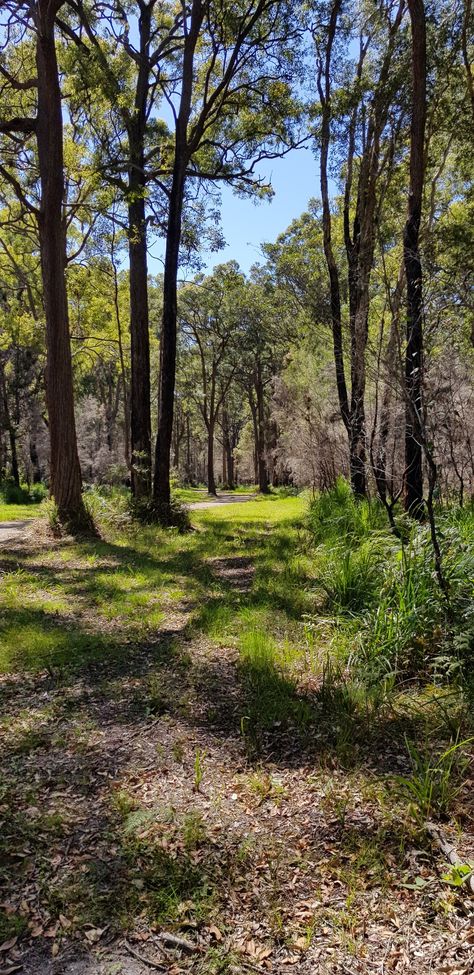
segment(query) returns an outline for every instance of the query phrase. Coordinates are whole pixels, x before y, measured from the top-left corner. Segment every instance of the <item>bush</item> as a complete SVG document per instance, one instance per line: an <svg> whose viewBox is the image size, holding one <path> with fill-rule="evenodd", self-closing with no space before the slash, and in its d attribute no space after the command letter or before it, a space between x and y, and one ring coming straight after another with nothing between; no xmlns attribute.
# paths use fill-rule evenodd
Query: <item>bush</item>
<svg viewBox="0 0 474 975"><path fill-rule="evenodd" d="M335 617L334 642L347 660L347 643L351 644L349 664L355 677L370 687L392 675L398 678L444 681L463 680L466 686L474 686L472 667L474 656L474 546L474 505L438 509L436 516L443 570L448 590L447 596L441 589L434 568L434 554L428 525L421 525L403 517L399 519L404 538L400 541L390 533L385 514L378 502L353 499L348 483L340 478L335 487L311 502L307 523L318 566L316 581ZM356 615L361 619L356 631L349 618Z"/></svg>
<svg viewBox="0 0 474 975"><path fill-rule="evenodd" d="M345 546L358 544L360 540L369 538L375 530L387 532L386 514L378 500L355 499L349 484L344 478L340 477L332 489L317 496L311 503L307 521L307 528L316 543L333 540L339 542L343 542Z"/></svg>
<svg viewBox="0 0 474 975"><path fill-rule="evenodd" d="M364 611L373 603L383 578L382 564L383 553L377 539L369 540L356 549L338 546L331 549L316 580L318 586L325 594L328 605L336 613L358 614Z"/></svg>
<svg viewBox="0 0 474 975"><path fill-rule="evenodd" d="M169 504L165 504L158 502L153 498L136 499L132 497L129 503L130 511L133 518L144 524L158 524L165 528L177 528L180 534L191 530L191 524L188 512L185 506L173 496Z"/></svg>
<svg viewBox="0 0 474 975"><path fill-rule="evenodd" d="M22 504L20 505L40 503L48 496L48 490L44 484L35 484L30 487L25 483L18 487L12 480L5 480L0 487L0 495L5 504Z"/></svg>

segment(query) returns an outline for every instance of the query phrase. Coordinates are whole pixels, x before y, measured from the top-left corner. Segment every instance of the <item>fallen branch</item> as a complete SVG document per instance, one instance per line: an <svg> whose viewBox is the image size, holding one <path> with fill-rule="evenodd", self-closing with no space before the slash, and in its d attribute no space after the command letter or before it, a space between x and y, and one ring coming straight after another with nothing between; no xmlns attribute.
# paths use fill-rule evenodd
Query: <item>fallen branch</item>
<svg viewBox="0 0 474 975"><path fill-rule="evenodd" d="M451 844L443 834L438 826L433 823L426 823L426 830L452 866L462 863L453 844ZM469 888L471 893L474 894L474 873L472 872L466 875L464 883Z"/></svg>
<svg viewBox="0 0 474 975"><path fill-rule="evenodd" d="M162 963L149 959L142 955L138 952L126 941L124 941L124 946L131 956L145 965L156 970L163 971L168 971L168 966Z"/></svg>
<svg viewBox="0 0 474 975"><path fill-rule="evenodd" d="M156 935L156 938L171 946L178 947L190 953L194 953L198 950L197 947L185 939L168 932L161 932Z"/></svg>

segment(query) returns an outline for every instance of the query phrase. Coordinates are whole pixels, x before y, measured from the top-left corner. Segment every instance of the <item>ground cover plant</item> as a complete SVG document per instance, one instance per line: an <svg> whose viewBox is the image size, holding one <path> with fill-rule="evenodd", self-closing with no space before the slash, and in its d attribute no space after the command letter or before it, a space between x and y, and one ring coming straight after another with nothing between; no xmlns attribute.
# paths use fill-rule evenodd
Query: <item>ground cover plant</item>
<svg viewBox="0 0 474 975"><path fill-rule="evenodd" d="M28 972L52 972L72 959L80 972L147 971L152 964L198 973L295 970L303 972L379 971L382 956L388 970L427 972L441 961L468 971L471 964L469 866L474 858L470 780L469 590L472 510L440 512L455 616L450 616L438 597L424 526L414 527L402 550L426 565L426 580L413 591L396 541L377 510L362 511L340 483L331 497L265 497L192 511L193 531L185 534L134 524L127 507L99 492L89 498L101 531L101 539L51 538L46 526L10 543L2 553L2 612L0 626L3 754L0 811L2 826L2 949L6 967L21 963ZM456 849L458 867L452 867L427 830L428 821L437 824ZM373 546L376 560L356 559L349 568L340 558L340 517L352 554ZM390 613L404 641L397 650ZM384 630L376 608L385 605Z"/></svg>

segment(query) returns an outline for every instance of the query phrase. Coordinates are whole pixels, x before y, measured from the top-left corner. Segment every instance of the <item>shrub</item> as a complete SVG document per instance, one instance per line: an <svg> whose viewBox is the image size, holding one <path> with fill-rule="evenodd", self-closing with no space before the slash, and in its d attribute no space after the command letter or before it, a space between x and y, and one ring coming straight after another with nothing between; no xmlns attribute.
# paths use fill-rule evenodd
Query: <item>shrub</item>
<svg viewBox="0 0 474 975"><path fill-rule="evenodd" d="M340 614L359 614L373 603L383 578L382 566L383 552L376 539L366 541L358 548L354 549L338 546L331 549L316 580L318 587L324 591L328 604L333 611Z"/></svg>
<svg viewBox="0 0 474 975"><path fill-rule="evenodd" d="M344 478L340 477L333 488L326 492L319 494L311 503L307 521L307 528L315 543L331 541L343 542L345 546L358 544L360 540L368 538L376 530L387 530L385 511L377 500L355 499L349 484Z"/></svg>
<svg viewBox="0 0 474 975"><path fill-rule="evenodd" d="M191 530L191 525L188 512L185 506L173 496L169 504L158 503L155 498L136 499L132 497L130 500L130 510L132 517L144 524L158 524L165 528L177 528L180 534Z"/></svg>
<svg viewBox="0 0 474 975"><path fill-rule="evenodd" d="M5 480L0 487L0 494L5 504L16 504L20 505L39 503L47 497L48 493L46 486L43 483L35 484L30 487L26 484L19 486L10 480Z"/></svg>

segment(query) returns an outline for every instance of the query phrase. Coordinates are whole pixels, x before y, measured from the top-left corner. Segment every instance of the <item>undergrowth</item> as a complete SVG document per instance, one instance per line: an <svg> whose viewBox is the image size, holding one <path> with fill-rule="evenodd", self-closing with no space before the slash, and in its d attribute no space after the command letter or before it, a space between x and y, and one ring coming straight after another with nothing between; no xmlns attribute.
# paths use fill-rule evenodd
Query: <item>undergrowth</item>
<svg viewBox="0 0 474 975"><path fill-rule="evenodd" d="M432 545L427 525L408 524L405 515L400 515L401 539L396 539L389 531L382 506L375 501L355 501L346 482L339 480L334 489L312 501L307 521L307 528L316 564L316 582L320 597L320 606L332 616L332 649L337 657L348 660L351 671L369 686L394 676L397 684L410 680L439 683L459 682L470 688L474 648L474 611L473 590L474 568L474 505L464 508L440 508L437 517L444 571L448 586L448 597L440 588L435 574ZM319 625L320 614L312 623Z"/></svg>

